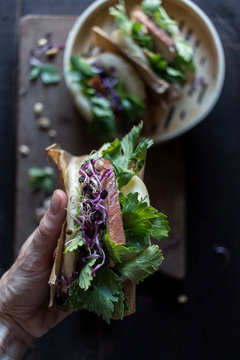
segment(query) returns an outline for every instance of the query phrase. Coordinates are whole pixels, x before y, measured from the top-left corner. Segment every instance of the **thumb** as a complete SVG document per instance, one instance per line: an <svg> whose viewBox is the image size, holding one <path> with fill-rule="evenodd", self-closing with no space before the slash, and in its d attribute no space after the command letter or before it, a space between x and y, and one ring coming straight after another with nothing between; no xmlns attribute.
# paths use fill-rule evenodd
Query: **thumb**
<svg viewBox="0 0 240 360"><path fill-rule="evenodd" d="M52 258L54 250L56 247L58 238L61 232L62 227L66 214L67 201L67 197L65 193L60 190L56 190L53 194L50 206L40 223L33 236L32 244L35 250L37 251L39 260L44 259L45 261Z"/></svg>

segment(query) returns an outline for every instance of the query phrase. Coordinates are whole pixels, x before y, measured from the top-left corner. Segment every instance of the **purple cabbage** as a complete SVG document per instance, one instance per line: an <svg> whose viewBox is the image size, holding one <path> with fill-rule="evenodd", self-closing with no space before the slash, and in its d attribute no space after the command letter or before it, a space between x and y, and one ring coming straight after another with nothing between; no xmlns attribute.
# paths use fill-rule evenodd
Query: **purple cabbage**
<svg viewBox="0 0 240 360"><path fill-rule="evenodd" d="M81 183L81 201L74 201L71 197L70 201L79 208L79 214L77 215L69 214L81 228L83 236L88 252L86 250L86 255L81 254L75 263L73 273L70 279L67 278L63 268L62 269L57 286L57 297L61 298L63 296L62 291L62 286L66 286L69 287L77 277L88 259L98 258L96 265L92 271L92 275L107 261L103 246L100 240L103 232L107 226L108 212L105 204L105 200L108 195L107 190L103 188L104 179L108 178L113 173L111 169L100 171L96 165L98 160L103 159L100 157L96 158L98 159L90 160L83 164L79 170L79 183Z"/></svg>

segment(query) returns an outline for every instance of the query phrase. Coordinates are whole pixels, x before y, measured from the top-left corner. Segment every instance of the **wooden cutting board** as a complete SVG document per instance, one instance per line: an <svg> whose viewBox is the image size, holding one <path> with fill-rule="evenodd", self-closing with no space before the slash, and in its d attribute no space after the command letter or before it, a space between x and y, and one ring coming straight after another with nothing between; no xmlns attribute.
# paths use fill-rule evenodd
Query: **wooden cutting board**
<svg viewBox="0 0 240 360"><path fill-rule="evenodd" d="M54 142L58 143L61 147L70 152L77 155L86 154L100 146L86 136L86 124L74 108L69 94L62 79L59 84L47 86L42 84L39 78L33 82L29 80L29 66L28 61L30 49L36 46L39 39L44 37L46 33L51 32L55 43L65 42L67 35L76 19L75 17L45 16L32 15L22 18L20 22L19 41L18 74L17 145L16 198L15 256L24 241L37 225L35 210L41 203L44 196L42 192L32 192L28 184L28 169L32 166L44 167L48 165L45 155L45 148ZM171 228L170 237L161 244L165 259L159 271L175 278L182 279L185 274L185 174L184 163L183 142L182 139L150 149L149 151L145 173L145 181L150 194L151 203L154 207L168 215ZM57 139L51 139L47 132L39 129L33 109L36 102L41 102L45 105L43 115L51 119L51 127L57 131ZM52 60L62 74L62 59L63 55L61 52ZM28 156L21 156L18 149L21 144L29 145L30 151Z"/></svg>

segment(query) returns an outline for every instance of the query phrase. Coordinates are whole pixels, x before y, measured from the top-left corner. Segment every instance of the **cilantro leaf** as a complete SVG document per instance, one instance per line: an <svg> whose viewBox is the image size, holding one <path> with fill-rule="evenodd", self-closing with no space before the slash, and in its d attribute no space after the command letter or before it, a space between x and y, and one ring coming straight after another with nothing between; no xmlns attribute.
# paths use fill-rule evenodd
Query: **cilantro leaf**
<svg viewBox="0 0 240 360"><path fill-rule="evenodd" d="M133 40L141 47L143 47L151 51L153 50L153 37L149 35L146 35L142 30L142 24L138 23L139 22L134 22L131 30Z"/></svg>
<svg viewBox="0 0 240 360"><path fill-rule="evenodd" d="M92 268L95 263L97 259L98 258L93 258L84 266L80 273L80 275L78 281L80 288L81 288L86 291L89 287L91 283L92 279L93 281L93 277L91 274L93 269Z"/></svg>
<svg viewBox="0 0 240 360"><path fill-rule="evenodd" d="M42 82L47 85L50 84L58 83L59 82L61 78L56 68L53 64L47 63L43 63L39 61L38 62L34 62L32 65L32 68L30 72L30 78L31 80L35 80L38 76L41 76Z"/></svg>
<svg viewBox="0 0 240 360"><path fill-rule="evenodd" d="M75 280L69 288L68 291L68 297L64 304L64 306L70 306L73 310L77 311L84 305L85 297L86 292L85 292L79 287L78 280Z"/></svg>
<svg viewBox="0 0 240 360"><path fill-rule="evenodd" d="M126 33L128 33L130 32L132 27L132 23L128 16L126 12L125 2L120 0L119 4L118 4L114 7L110 7L109 10L109 14L115 17L115 20L118 27L120 29Z"/></svg>
<svg viewBox="0 0 240 360"><path fill-rule="evenodd" d="M110 160L114 167L118 186L119 189L128 183L135 174L140 171L144 163L146 156L147 149L153 144L152 140L144 139L142 140L141 145L137 146L136 145L137 140L142 129L143 123L141 122L138 126L134 126L126 136L120 141L117 139L110 144L107 149L102 152L103 158ZM128 169L132 161L135 169Z"/></svg>
<svg viewBox="0 0 240 360"><path fill-rule="evenodd" d="M88 77L91 77L95 75L95 72L93 71L91 66L84 58L73 55L71 57L71 66L72 70L84 75Z"/></svg>
<svg viewBox="0 0 240 360"><path fill-rule="evenodd" d="M56 68L53 64L46 63L41 65L41 78L43 83L46 84L52 84L57 83L59 82L61 78Z"/></svg>
<svg viewBox="0 0 240 360"><path fill-rule="evenodd" d="M160 6L162 1L160 0L143 0L141 4L142 8L145 14L146 13L152 13L158 11L158 10Z"/></svg>
<svg viewBox="0 0 240 360"><path fill-rule="evenodd" d="M151 274L158 270L158 268L162 262L163 258L161 251L157 245L153 245L145 249L128 259L121 263L116 265L115 268L120 274L125 276L129 279L135 284L137 284L142 281Z"/></svg>
<svg viewBox="0 0 240 360"><path fill-rule="evenodd" d="M115 116L112 110L110 101L106 98L102 97L92 96L90 99L92 106L92 110L94 115L94 119L92 123L90 125L90 131L91 133L96 135L97 137L103 141L108 141L106 140L112 139L116 131Z"/></svg>
<svg viewBox="0 0 240 360"><path fill-rule="evenodd" d="M126 295L125 296L124 292L123 292L119 294L119 299L117 303L114 303L114 316L116 316L120 318L121 319L123 319L124 314L130 311L129 309Z"/></svg>
<svg viewBox="0 0 240 360"><path fill-rule="evenodd" d="M126 197L120 192L119 197L121 206L122 216L124 227L125 232L128 238L132 235L138 235L142 236L151 235L152 221L158 218L158 212L150 206L143 200L138 200L138 193L129 193Z"/></svg>
<svg viewBox="0 0 240 360"><path fill-rule="evenodd" d="M41 69L40 67L35 66L33 67L32 68L30 72L30 79L33 80L35 79L40 75Z"/></svg>
<svg viewBox="0 0 240 360"><path fill-rule="evenodd" d="M168 233L170 229L168 224L167 217L167 216L162 213L158 213L158 218L153 221L152 224L151 236L155 239L160 240L158 241L165 239L163 238L168 237Z"/></svg>
<svg viewBox="0 0 240 360"><path fill-rule="evenodd" d="M132 155L132 157L131 161L133 162L134 166L134 171L137 173L141 170L144 164L145 164L147 151L153 144L154 143L153 140L149 139L141 139L141 140L134 151Z"/></svg>
<svg viewBox="0 0 240 360"><path fill-rule="evenodd" d="M112 260L116 262L120 262L122 261L122 257L128 253L133 252L137 249L133 248L129 248L121 244L118 244L111 240L108 233L107 232L104 236L103 240L107 250L108 255Z"/></svg>
<svg viewBox="0 0 240 360"><path fill-rule="evenodd" d="M121 285L122 281L116 273L110 268L106 266L102 266L95 274L94 278L91 282L91 290L89 289L86 291L80 288L79 279L75 280L68 290L68 298L64 305L68 305L75 310L79 310L85 303L87 306L89 311L95 312L98 316L102 316L103 319L109 323L114 311L121 316L127 311L129 310L126 302L126 298L123 289ZM86 277L83 281L87 281Z"/></svg>
<svg viewBox="0 0 240 360"><path fill-rule="evenodd" d="M64 251L63 253L65 254L69 252L76 251L77 249L85 244L82 233L80 232L82 231L79 231L76 237L72 239L70 243Z"/></svg>
<svg viewBox="0 0 240 360"><path fill-rule="evenodd" d="M125 234L128 246L137 247L137 248L146 247L149 243L151 236L158 240L162 240L163 238L168 236L169 227L166 218L166 216L147 204L147 203L144 199L138 200L138 193L129 193L126 197L120 192L119 197L121 208L123 223Z"/></svg>
<svg viewBox="0 0 240 360"><path fill-rule="evenodd" d="M32 190L36 190L43 189L47 194L51 194L54 188L54 170L50 167L38 168L40 167L33 167L29 168L28 172L29 178L29 184Z"/></svg>
<svg viewBox="0 0 240 360"><path fill-rule="evenodd" d="M93 290L85 292L85 302L89 310L95 312L98 316L102 315L103 319L110 323L110 320L114 311L114 303L117 303L119 300L119 296L123 291L121 285L121 280L116 273L107 266L104 266L96 272L96 276L92 282Z"/></svg>

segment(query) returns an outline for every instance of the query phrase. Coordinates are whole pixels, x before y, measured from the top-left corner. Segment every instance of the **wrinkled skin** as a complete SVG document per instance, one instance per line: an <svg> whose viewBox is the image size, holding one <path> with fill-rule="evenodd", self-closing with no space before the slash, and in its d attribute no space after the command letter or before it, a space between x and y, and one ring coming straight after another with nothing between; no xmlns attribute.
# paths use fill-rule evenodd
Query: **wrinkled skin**
<svg viewBox="0 0 240 360"><path fill-rule="evenodd" d="M3 276L0 281L0 317L14 332L14 327L22 330L23 338L25 333L25 335L35 337L41 336L63 319L67 314L60 311L52 310L48 308L49 296L49 288L48 281L53 263L53 255L61 229L63 223L65 218L65 209L67 206L67 196L63 191L57 190L53 195L50 207L41 221L39 226L29 237L23 245L16 260L12 266Z"/></svg>

